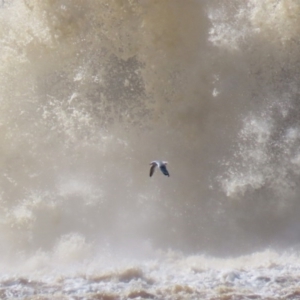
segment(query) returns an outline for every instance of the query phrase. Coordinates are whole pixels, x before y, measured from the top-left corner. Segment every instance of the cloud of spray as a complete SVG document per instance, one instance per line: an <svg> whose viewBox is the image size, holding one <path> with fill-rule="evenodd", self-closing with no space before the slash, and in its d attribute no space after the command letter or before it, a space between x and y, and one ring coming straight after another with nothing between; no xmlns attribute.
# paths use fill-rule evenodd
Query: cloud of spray
<svg viewBox="0 0 300 300"><path fill-rule="evenodd" d="M1 158L0 199L2 258L18 252L33 253L39 250L41 262L45 252L53 250L52 258L61 262L65 258L64 249L78 249L78 260L93 254L92 249L110 248L121 254L146 252L151 248L171 248L189 251L207 251L220 254L237 253L295 238L296 219L298 186L299 144L297 69L298 65L295 20L287 13L294 4L280 6L268 1L268 10L257 1L232 1L225 8L222 1L109 1L85 1L84 5L71 0L15 1L2 5L0 12L1 56L3 63L0 68L1 103L0 116ZM165 179L159 172L150 180L148 176L148 162L158 158L169 160L171 177ZM275 19L280 19L278 30L271 27ZM268 22L261 22L272 7Z"/></svg>
<svg viewBox="0 0 300 300"><path fill-rule="evenodd" d="M263 228L263 237L267 237L269 243L277 245L287 241L293 244L297 243L298 235L297 215L299 210L298 199L299 191L298 187L299 173L297 162L299 151L299 123L298 119L299 111L298 99L299 91L297 84L300 75L298 71L299 59L297 54L299 47L296 38L299 34L299 18L295 17L299 12L300 6L294 1L270 1L262 2L253 0L244 5L238 1L232 22L224 22L214 10L211 14L213 22L210 39L214 44L222 48L227 48L230 56L234 56L238 60L234 64L239 66L235 75L230 74L230 80L239 78L237 83L243 87L239 95L239 107L240 129L233 149L233 155L226 163L229 167L220 181L227 196L234 199L239 199L240 210L239 215L245 220L244 225L248 232L252 232L259 237L259 228ZM237 30L236 24L242 24L240 34L235 36L234 43L222 35L222 28L226 28L226 33ZM227 12L226 17L231 13Z"/></svg>

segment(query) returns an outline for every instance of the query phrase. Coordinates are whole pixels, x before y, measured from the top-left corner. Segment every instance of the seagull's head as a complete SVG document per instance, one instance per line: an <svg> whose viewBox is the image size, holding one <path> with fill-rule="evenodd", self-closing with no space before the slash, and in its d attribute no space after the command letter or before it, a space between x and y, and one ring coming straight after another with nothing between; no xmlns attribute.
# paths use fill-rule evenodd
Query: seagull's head
<svg viewBox="0 0 300 300"><path fill-rule="evenodd" d="M165 165L167 165L169 163L166 161L161 162Z"/></svg>

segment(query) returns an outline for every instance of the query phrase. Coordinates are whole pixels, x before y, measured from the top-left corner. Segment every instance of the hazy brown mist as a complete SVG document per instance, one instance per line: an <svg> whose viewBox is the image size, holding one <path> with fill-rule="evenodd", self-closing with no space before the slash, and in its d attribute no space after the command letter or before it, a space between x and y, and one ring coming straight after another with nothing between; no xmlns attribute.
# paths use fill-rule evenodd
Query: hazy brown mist
<svg viewBox="0 0 300 300"><path fill-rule="evenodd" d="M15 1L4 3L0 11L1 57L0 84L1 88L0 129L1 141L1 169L0 236L3 258L17 252L53 251L62 258L64 249L80 248L78 259L89 255L91 247L112 249L117 252L145 252L151 249L169 248L191 252L207 252L221 255L248 252L268 246L295 245L299 236L298 210L300 147L298 90L299 68L299 14L300 8L295 1L283 1L285 6L269 0L264 8L259 1L229 1L225 8L223 1L170 0L118 1L77 1L73 0ZM169 160L170 179L158 173L150 179L148 175L148 162L154 159Z"/></svg>

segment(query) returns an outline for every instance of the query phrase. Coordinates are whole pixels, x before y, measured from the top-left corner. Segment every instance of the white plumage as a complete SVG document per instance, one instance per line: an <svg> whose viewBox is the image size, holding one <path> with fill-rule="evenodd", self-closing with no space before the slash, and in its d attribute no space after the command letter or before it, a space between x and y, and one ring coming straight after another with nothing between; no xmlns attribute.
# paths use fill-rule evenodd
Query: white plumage
<svg viewBox="0 0 300 300"><path fill-rule="evenodd" d="M156 168L156 167L160 168L161 172L165 175L169 177L170 176L168 171L166 167L166 165L169 163L166 161L161 161L155 160L150 163L151 166L150 171L150 176L151 178L153 174Z"/></svg>

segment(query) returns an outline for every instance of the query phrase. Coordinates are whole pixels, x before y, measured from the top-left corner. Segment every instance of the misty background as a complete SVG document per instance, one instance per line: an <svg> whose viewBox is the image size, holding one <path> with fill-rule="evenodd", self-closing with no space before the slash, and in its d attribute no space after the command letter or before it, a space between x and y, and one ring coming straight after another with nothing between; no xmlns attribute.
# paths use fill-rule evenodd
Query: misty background
<svg viewBox="0 0 300 300"><path fill-rule="evenodd" d="M271 247L282 249L297 246L300 237L299 204L300 155L299 68L300 4L296 1L254 0L246 1L196 0L87 1L63 0L16 0L2 2L0 10L0 88L0 136L1 140L0 157L0 251L3 262L21 257L48 256L60 260L82 260L102 251L111 251L121 255L145 256L157 249L171 249L185 253L206 253L220 256L237 255ZM155 159L168 160L170 179L157 172L149 179L149 162Z"/></svg>

